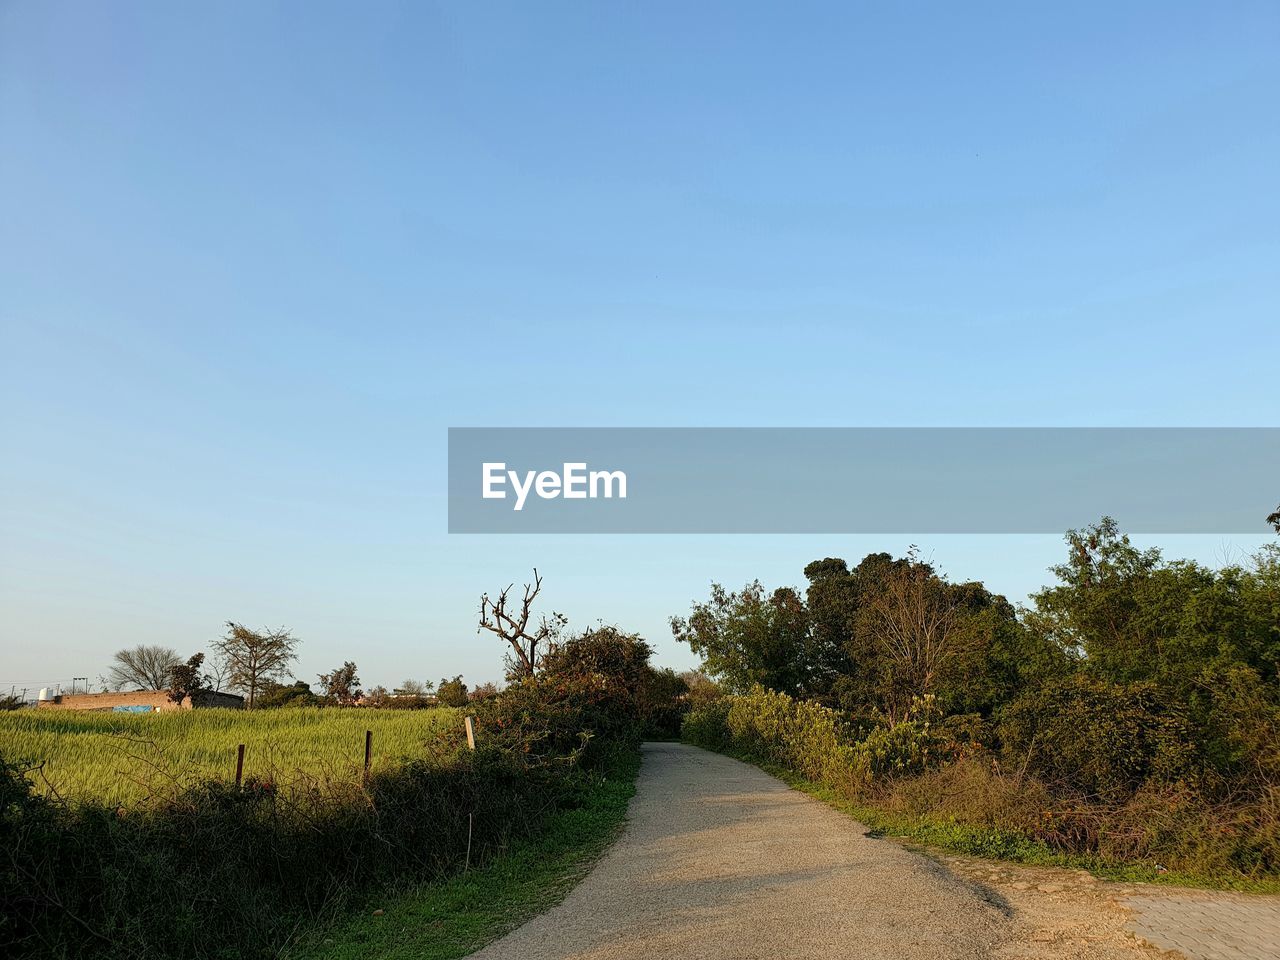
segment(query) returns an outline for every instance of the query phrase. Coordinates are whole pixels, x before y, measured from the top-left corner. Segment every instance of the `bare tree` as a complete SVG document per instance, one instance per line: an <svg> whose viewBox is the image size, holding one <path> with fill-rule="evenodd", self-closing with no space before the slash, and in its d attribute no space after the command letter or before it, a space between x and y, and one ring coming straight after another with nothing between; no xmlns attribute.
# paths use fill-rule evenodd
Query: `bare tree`
<svg viewBox="0 0 1280 960"><path fill-rule="evenodd" d="M507 657L509 674L513 680L533 676L542 656L554 645L556 637L567 622L566 618L553 611L549 620L544 614L535 627L530 627L533 604L541 590L542 580L535 567L533 584L525 584L518 614L509 604L509 594L513 584L501 591L496 601L491 600L487 593L481 596L479 630L490 630L510 646Z"/></svg>
<svg viewBox="0 0 1280 960"><path fill-rule="evenodd" d="M948 582L937 575L930 566L909 556L909 562L890 571L876 590L868 597L865 610L866 624L880 648L883 657L882 698L891 725L908 719L915 698L931 694L946 660L956 653L961 631L957 630L961 609L960 600Z"/></svg>
<svg viewBox="0 0 1280 960"><path fill-rule="evenodd" d="M255 632L238 623L227 621L228 634L213 644L213 648L226 662L228 671L227 686L245 691L248 707L253 708L259 691L268 683L275 682L290 676L289 666L296 658L295 648L299 641L285 628Z"/></svg>
<svg viewBox="0 0 1280 960"><path fill-rule="evenodd" d="M176 650L164 646L143 644L115 652L106 680L106 685L115 690L131 687L138 689L158 691L168 689L171 668L182 662Z"/></svg>
<svg viewBox="0 0 1280 960"><path fill-rule="evenodd" d="M215 692L222 692L227 685L231 671L230 664L226 656L217 656L208 663L207 681L211 690Z"/></svg>
<svg viewBox="0 0 1280 960"><path fill-rule="evenodd" d="M431 694L434 690L434 683L429 681L425 682L411 679L405 679L400 686L394 688L393 693L396 696L409 697L425 697Z"/></svg>

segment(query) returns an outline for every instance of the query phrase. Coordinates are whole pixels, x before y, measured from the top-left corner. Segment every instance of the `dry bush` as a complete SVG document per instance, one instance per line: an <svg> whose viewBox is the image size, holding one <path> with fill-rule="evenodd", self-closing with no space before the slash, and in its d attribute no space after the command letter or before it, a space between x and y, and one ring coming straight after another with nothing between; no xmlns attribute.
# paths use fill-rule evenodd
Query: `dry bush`
<svg viewBox="0 0 1280 960"><path fill-rule="evenodd" d="M912 777L896 780L886 788L881 802L888 811L916 818L930 817L947 818L977 826L1019 831L1031 836L1040 835L1053 801L1044 785L1032 778L1006 775L985 755L971 755Z"/></svg>

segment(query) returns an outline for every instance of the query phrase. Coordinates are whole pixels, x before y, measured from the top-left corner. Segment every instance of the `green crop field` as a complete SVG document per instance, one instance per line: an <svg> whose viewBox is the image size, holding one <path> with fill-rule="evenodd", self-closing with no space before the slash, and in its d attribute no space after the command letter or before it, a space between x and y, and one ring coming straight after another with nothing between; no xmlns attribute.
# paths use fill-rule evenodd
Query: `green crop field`
<svg viewBox="0 0 1280 960"><path fill-rule="evenodd" d="M123 804L203 778L234 779L237 745L246 745L244 777L270 778L283 787L311 778L356 780L361 776L366 730L373 731L373 769L425 755L429 745L446 726L462 723L462 712L450 708L422 710L286 708L257 711L210 709L136 715L27 709L0 713L0 752L7 761L33 766L28 775L40 791L70 800L83 799Z"/></svg>

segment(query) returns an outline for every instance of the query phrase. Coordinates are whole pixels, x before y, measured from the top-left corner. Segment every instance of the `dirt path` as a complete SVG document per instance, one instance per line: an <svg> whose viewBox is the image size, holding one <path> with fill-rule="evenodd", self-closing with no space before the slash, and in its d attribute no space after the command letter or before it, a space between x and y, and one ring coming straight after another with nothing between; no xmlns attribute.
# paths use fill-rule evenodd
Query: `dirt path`
<svg viewBox="0 0 1280 960"><path fill-rule="evenodd" d="M1015 865L937 852L915 852L893 841L869 837L861 824L746 764L681 744L648 744L626 832L610 852L561 905L475 955L486 960L614 960L619 958L845 960L861 958L990 958L996 960L1148 960L1171 957L1193 960L1280 960L1280 898L1099 881L1084 871Z"/></svg>
<svg viewBox="0 0 1280 960"><path fill-rule="evenodd" d="M1136 912L1127 901L1134 888L1102 881L1084 871L1049 867L1027 866L932 851L927 854L938 859L946 868L987 890L1009 908L1013 921L1008 938L995 950L997 960L1134 960L1169 955L1142 942L1135 929ZM1160 895L1170 888L1160 888Z"/></svg>
<svg viewBox="0 0 1280 960"><path fill-rule="evenodd" d="M719 755L678 744L648 744L626 834L561 905L475 955L484 960L613 960L617 958L874 958L974 958L1015 956L1129 958L1154 956L1115 927L1088 931L1098 940L1085 944L1031 939L1037 930L1051 930L1042 916L1030 927L995 889L889 841L868 837L863 826L753 767Z"/></svg>

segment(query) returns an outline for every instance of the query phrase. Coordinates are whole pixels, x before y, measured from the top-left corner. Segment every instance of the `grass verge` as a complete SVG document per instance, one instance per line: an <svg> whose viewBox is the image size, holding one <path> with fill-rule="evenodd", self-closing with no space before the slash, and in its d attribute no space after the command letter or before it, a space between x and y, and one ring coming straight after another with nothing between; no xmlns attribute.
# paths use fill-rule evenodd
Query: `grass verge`
<svg viewBox="0 0 1280 960"><path fill-rule="evenodd" d="M852 817L870 828L873 835L889 837L932 848L988 859L1035 865L1083 869L1103 879L1268 894L1280 894L1280 880L1249 880L1236 877L1226 878L1168 871L1162 873L1154 863L1121 863L1094 856L1063 853L1021 834L944 819L904 817L849 799L826 785L811 781L786 768L747 754L725 750L720 752L757 767L797 789Z"/></svg>
<svg viewBox="0 0 1280 960"><path fill-rule="evenodd" d="M478 870L387 898L385 903L371 904L358 915L350 915L305 938L284 954L291 960L445 960L464 957L559 903L621 832L641 760L637 750L611 765L603 779L587 789L581 806L554 814L542 835L514 846L507 855Z"/></svg>

